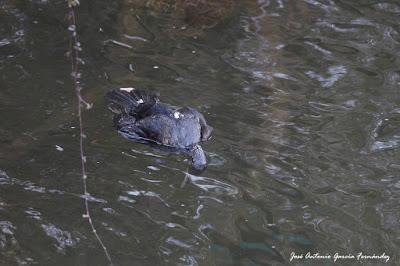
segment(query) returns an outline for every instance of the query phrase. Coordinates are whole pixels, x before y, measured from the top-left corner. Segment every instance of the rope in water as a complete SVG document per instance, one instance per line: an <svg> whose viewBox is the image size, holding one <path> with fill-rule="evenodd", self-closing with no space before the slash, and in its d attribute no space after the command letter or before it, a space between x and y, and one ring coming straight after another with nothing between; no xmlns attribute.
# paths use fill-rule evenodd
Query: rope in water
<svg viewBox="0 0 400 266"><path fill-rule="evenodd" d="M82 88L81 83L81 74L79 71L79 65L84 64L84 61L79 56L79 54L82 50L80 42L78 41L75 9L79 4L79 0L68 0L69 12L69 25L68 29L70 32L70 49L68 54L71 61L71 74L73 81L78 102L78 114L80 133L79 139L80 145L80 150L81 168L84 197L85 214L83 214L83 218L87 219L88 222L93 233L103 250L110 265L113 265L111 257L105 245L97 232L90 214L89 201L90 194L87 188L87 175L85 165L86 161L86 157L84 154L84 147L83 142L86 137L83 126L82 112L82 108L90 109L93 105L83 100L81 93Z"/></svg>

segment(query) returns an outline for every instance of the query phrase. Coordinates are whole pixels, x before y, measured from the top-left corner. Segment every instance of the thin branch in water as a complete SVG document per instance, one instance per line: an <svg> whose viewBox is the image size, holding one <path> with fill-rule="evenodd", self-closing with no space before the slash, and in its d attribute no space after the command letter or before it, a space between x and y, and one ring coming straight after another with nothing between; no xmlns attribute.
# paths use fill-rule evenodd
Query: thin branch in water
<svg viewBox="0 0 400 266"><path fill-rule="evenodd" d="M103 250L108 261L110 265L114 265L113 264L111 257L107 249L99 235L94 225L90 212L88 199L90 195L87 188L87 175L85 165L86 161L86 157L84 154L84 148L83 141L86 136L83 129L82 108L90 109L92 106L92 104L85 101L81 95L81 74L79 71L79 65L83 64L83 60L79 56L79 54L82 50L80 42L78 41L75 11L75 9L79 4L79 0L68 0L69 12L69 25L68 29L71 35L70 40L70 49L68 53L71 63L71 77L72 77L78 102L78 115L80 131L79 139L80 147L80 153L82 177L84 198L85 213L81 216L87 220L93 233Z"/></svg>

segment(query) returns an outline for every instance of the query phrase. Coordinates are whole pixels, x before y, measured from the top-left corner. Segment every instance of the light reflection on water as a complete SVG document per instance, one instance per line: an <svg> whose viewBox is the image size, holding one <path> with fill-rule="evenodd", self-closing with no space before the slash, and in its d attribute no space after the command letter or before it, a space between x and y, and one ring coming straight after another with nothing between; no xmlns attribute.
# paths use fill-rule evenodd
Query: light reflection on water
<svg viewBox="0 0 400 266"><path fill-rule="evenodd" d="M85 114L89 178L89 199L94 221L116 264L170 265L286 265L292 252L390 254L390 265L398 264L400 169L398 148L400 143L398 86L400 81L397 58L399 49L399 5L393 2L293 1L243 1L234 15L215 26L204 30L184 24L178 13L149 0L147 6L137 3L98 1L94 4L83 3L79 10L80 31L86 64L84 73L85 97L96 106ZM3 115L0 128L0 259L7 264L105 265L106 260L83 218L83 198L79 172L75 100L69 78L69 67L63 55L67 46L64 2L34 1L25 4L7 0L0 8L0 87L0 110ZM103 96L111 88L132 86L160 91L162 100L178 105L190 105L200 109L215 129L213 139L203 145L210 163L204 173L193 173L182 155L173 155L122 139L111 126L111 115L104 106ZM371 266L382 261L367 261Z"/></svg>

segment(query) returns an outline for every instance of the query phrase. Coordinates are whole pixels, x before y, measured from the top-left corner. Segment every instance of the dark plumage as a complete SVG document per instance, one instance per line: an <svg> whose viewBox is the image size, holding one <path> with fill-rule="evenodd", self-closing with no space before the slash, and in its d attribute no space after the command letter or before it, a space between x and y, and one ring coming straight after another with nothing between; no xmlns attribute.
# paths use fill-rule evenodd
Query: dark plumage
<svg viewBox="0 0 400 266"><path fill-rule="evenodd" d="M109 108L115 114L114 119L114 123L120 134L126 138L138 142L148 144L156 144L168 147L173 151L182 152L190 157L194 168L199 169L203 169L206 165L206 158L204 152L198 143L207 140L211 137L212 127L208 126L203 115L195 109L190 107L176 107L166 104L160 102L156 94L146 91L129 88L120 88L122 89L110 91L106 96L106 100Z"/></svg>

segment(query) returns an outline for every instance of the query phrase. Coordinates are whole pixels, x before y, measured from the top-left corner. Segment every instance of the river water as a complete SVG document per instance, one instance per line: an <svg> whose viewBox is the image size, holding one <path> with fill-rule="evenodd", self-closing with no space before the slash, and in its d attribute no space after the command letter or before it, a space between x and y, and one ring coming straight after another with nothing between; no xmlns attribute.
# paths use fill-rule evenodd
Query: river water
<svg viewBox="0 0 400 266"><path fill-rule="evenodd" d="M95 106L84 113L85 147L87 158L89 201L93 221L115 265L334 265L333 254L354 255L354 259L338 259L339 265L399 265L400 225L400 153L400 70L399 65L400 41L400 4L396 1L271 0L241 1L228 8L211 21L188 21L166 1L83 1L78 10L78 33L83 49L83 97ZM1 0L0 8L0 265L107 265L108 261L84 217L83 191L80 165L75 93L70 77L70 64L65 56L69 42L66 2L60 1L33 0L29 1ZM112 115L106 108L103 97L108 90L121 87L145 88L159 92L163 101L180 106L192 106L201 110L214 130L213 139L202 145L210 162L203 173L193 173L184 158L122 139L112 127ZM305 257L308 252L333 258L301 258L290 260L292 254ZM390 259L356 257L360 252L364 255L387 255Z"/></svg>

